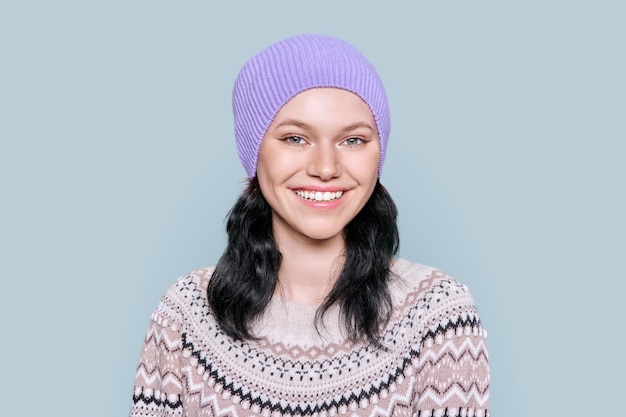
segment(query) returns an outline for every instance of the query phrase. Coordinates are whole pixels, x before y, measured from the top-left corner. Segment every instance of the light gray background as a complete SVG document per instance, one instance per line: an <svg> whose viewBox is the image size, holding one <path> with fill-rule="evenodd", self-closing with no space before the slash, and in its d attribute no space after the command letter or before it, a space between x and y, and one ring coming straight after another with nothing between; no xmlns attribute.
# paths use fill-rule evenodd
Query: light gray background
<svg viewBox="0 0 626 417"><path fill-rule="evenodd" d="M181 274L216 262L225 242L223 219L241 190L245 174L238 161L233 139L230 92L237 71L247 58L269 44L296 33L311 32L340 36L357 46L375 63L387 85L394 125L382 180L399 204L403 258L440 267L471 288L487 330L492 371L492 415L499 417L617 415L622 409L625 367L622 340L624 330L625 186L626 92L625 75L626 8L621 1L482 1L390 2L343 1L183 2L111 1L3 2L0 8L0 147L1 410L5 416L112 416L127 415L136 362L150 315L163 291Z"/></svg>

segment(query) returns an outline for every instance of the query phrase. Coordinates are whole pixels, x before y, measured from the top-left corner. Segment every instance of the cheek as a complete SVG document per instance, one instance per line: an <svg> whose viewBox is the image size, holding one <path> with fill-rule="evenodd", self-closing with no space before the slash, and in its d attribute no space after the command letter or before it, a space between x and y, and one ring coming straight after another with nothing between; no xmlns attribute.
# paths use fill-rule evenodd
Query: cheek
<svg viewBox="0 0 626 417"><path fill-rule="evenodd" d="M354 158L347 161L350 170L363 182L367 182L376 181L378 177L378 173L380 157L379 152L361 155L357 158Z"/></svg>
<svg viewBox="0 0 626 417"><path fill-rule="evenodd" d="M262 195L263 195L268 202L272 199L271 195L272 185L273 181L271 173L262 165L260 163L257 167L257 178Z"/></svg>
<svg viewBox="0 0 626 417"><path fill-rule="evenodd" d="M259 160L259 163L257 167L257 174L259 177L260 182L263 176L266 182L274 182L284 180L297 171L299 165L298 158L287 155L277 155L269 159Z"/></svg>
<svg viewBox="0 0 626 417"><path fill-rule="evenodd" d="M257 178L261 192L270 205L273 207L280 192L279 190L283 188L293 173L293 170L290 166L289 161L284 158L273 158L270 160L266 159L262 160L260 159L257 168Z"/></svg>

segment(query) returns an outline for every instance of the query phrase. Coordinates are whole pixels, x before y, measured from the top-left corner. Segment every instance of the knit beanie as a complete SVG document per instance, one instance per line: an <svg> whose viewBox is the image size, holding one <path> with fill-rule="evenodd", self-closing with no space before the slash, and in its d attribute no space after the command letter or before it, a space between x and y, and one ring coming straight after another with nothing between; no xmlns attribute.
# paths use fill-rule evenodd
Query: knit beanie
<svg viewBox="0 0 626 417"><path fill-rule="evenodd" d="M332 87L347 90L359 96L369 107L376 123L380 140L380 163L378 173L380 177L390 131L390 115L387 97L381 80L374 67L360 51L343 40L323 35L305 34L284 39L270 46L248 60L241 69L235 82L233 93L233 105L235 133L239 157L250 179L256 175L259 148L264 135L280 109L292 98L305 90L321 87Z"/></svg>

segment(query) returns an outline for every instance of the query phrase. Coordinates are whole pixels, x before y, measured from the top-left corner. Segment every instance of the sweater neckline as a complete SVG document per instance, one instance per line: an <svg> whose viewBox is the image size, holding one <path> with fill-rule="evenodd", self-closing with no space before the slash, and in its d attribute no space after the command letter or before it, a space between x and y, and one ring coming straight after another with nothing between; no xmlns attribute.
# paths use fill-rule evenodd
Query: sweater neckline
<svg viewBox="0 0 626 417"><path fill-rule="evenodd" d="M339 305L334 305L326 312L320 325L315 325L316 314L321 304L301 304L290 301L284 298L279 294L275 294L262 316L253 326L253 331L258 337L265 338L271 343L281 343L288 347L297 346L302 348L321 347L331 343L345 343L346 335L341 322ZM392 273L397 274L406 268L406 262L401 259L395 259L391 267Z"/></svg>

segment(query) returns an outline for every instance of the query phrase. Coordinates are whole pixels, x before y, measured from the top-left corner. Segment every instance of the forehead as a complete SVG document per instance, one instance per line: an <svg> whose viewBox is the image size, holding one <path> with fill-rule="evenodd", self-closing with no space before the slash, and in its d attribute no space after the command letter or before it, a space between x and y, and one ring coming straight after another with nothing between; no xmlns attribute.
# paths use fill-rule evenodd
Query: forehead
<svg viewBox="0 0 626 417"><path fill-rule="evenodd" d="M278 112L271 125L272 126L282 123L285 119L289 119L293 118L305 121L325 123L352 124L356 122L371 124L374 129L377 130L375 120L370 108L359 96L352 92L338 88L315 88L301 92L290 99L285 104Z"/></svg>

